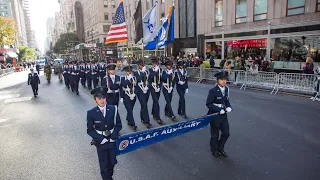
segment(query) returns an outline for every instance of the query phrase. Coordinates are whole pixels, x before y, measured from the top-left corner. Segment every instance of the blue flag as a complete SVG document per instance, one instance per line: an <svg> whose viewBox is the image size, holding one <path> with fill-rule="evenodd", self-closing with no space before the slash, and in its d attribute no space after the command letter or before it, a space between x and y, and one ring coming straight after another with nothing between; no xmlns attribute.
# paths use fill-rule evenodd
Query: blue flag
<svg viewBox="0 0 320 180"><path fill-rule="evenodd" d="M156 143L193 131L206 127L210 122L211 120L216 114L211 114L213 115L210 115L181 122L165 126L155 128L121 136L116 142L117 151L117 155L119 155L127 153Z"/></svg>
<svg viewBox="0 0 320 180"><path fill-rule="evenodd" d="M173 41L174 41L174 6L171 6L169 10L169 14L167 16L164 20L160 28L159 29L157 37L156 36L158 43L158 48L164 46ZM152 50L156 49L156 40L150 42L146 45L145 49Z"/></svg>

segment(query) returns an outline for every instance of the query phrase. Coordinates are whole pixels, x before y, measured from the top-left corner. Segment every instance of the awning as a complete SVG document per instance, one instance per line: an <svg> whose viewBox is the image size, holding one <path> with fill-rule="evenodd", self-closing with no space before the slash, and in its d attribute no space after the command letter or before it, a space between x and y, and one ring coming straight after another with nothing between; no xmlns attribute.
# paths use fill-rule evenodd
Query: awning
<svg viewBox="0 0 320 180"><path fill-rule="evenodd" d="M7 52L6 54L12 58L17 58L19 56L14 52Z"/></svg>

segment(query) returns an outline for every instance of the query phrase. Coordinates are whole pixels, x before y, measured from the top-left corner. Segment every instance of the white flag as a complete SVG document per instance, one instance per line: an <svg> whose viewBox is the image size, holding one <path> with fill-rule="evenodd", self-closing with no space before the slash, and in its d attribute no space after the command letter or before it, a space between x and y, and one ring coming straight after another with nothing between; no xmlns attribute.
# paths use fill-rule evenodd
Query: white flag
<svg viewBox="0 0 320 180"><path fill-rule="evenodd" d="M156 0L155 4L152 9L151 8L143 18L142 20L143 24L143 42L146 43L153 41L154 41L154 39L157 35L157 15L158 14L157 5L158 4Z"/></svg>

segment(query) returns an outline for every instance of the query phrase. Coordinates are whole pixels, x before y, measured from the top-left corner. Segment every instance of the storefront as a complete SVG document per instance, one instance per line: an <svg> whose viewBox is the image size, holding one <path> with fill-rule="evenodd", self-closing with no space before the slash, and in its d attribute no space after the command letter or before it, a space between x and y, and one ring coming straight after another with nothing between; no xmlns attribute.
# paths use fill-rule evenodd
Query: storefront
<svg viewBox="0 0 320 180"><path fill-rule="evenodd" d="M266 57L270 57L277 61L300 62L305 62L306 57L310 54L315 62L320 62L320 22L316 22L306 22L299 24L291 24L274 26L271 24L258 29L234 30L231 32L222 31L218 33L214 33L205 35L205 53L207 57L211 56L215 59L235 59L236 56L243 56L246 60L249 56L253 58L259 56Z"/></svg>
<svg viewBox="0 0 320 180"><path fill-rule="evenodd" d="M126 46L128 45L120 45L117 47L118 57L119 58L128 58L126 57L142 58L142 45L129 45L129 47ZM156 54L156 50L148 50L144 49L144 51L143 51L145 59L149 59L151 56L155 56ZM159 48L157 53L159 57L165 55L165 51L164 48Z"/></svg>

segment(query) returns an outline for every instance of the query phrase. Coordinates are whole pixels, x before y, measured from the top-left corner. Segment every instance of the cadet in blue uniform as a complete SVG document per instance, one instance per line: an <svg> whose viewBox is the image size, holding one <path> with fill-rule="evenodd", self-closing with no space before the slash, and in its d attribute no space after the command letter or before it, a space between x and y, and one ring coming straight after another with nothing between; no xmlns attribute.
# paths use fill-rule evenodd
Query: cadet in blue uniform
<svg viewBox="0 0 320 180"><path fill-rule="evenodd" d="M136 80L134 76L132 74L132 67L130 66L126 66L121 70L126 72L126 75L123 77L121 77L120 96L121 97L120 101L123 102L127 111L127 114L126 119L128 123L128 125L132 127L135 132L137 130L137 126L135 124L133 113L133 109L136 101L136 97L135 90Z"/></svg>
<svg viewBox="0 0 320 180"><path fill-rule="evenodd" d="M116 154L116 141L119 137L119 133L122 128L121 120L119 115L117 106L111 105L106 104L106 92L107 90L104 86L91 90L91 94L94 95L94 99L97 104L97 106L87 112L87 134L93 138L91 144L96 146L97 150L100 168L101 175L103 180L111 180L114 172L114 167L117 163Z"/></svg>
<svg viewBox="0 0 320 180"><path fill-rule="evenodd" d="M72 92L74 92L74 86L73 75L74 77L73 69L74 65L75 65L73 61L72 60L69 64L68 72L70 73L68 74L70 85Z"/></svg>
<svg viewBox="0 0 320 180"><path fill-rule="evenodd" d="M137 81L136 88L136 94L140 103L141 106L140 113L141 122L146 125L146 126L148 129L152 127L152 124L150 123L150 119L148 111L148 104L147 106L148 99L150 92L148 86L148 74L142 60L139 60L137 61L138 69L135 73L134 71L134 76L135 76Z"/></svg>
<svg viewBox="0 0 320 180"><path fill-rule="evenodd" d="M108 73L102 80L102 87L106 87L108 88L107 93L107 103L110 105L114 105L118 106L119 104L119 100L120 82L120 76L116 75L115 76L115 71L116 65L114 64L109 64L107 67L107 73Z"/></svg>
<svg viewBox="0 0 320 180"><path fill-rule="evenodd" d="M158 65L158 63L155 57L152 57L151 59L153 64L153 68L150 68L149 71L148 84L151 94L153 101L152 111L153 119L157 121L158 124L163 124L163 122L160 117L160 109L159 102L161 86L161 76L162 70Z"/></svg>
<svg viewBox="0 0 320 180"><path fill-rule="evenodd" d="M176 121L176 118L173 112L171 104L172 100L172 96L175 83L175 76L172 69L172 63L168 58L165 63L165 65L167 68L167 70L164 70L161 77L162 83L162 90L166 103L164 111L165 112L165 116L170 117L172 121Z"/></svg>
<svg viewBox="0 0 320 180"><path fill-rule="evenodd" d="M179 101L178 114L182 116L182 117L187 119L188 118L186 114L185 101L185 94L188 93L188 87L187 72L184 67L184 65L183 61L178 61L177 64L177 69L175 73L176 85L177 85L176 87L179 97Z"/></svg>
<svg viewBox="0 0 320 180"><path fill-rule="evenodd" d="M99 73L99 68L95 61L94 60L92 67L92 78L93 86L94 88L98 87L99 78L98 71Z"/></svg>
<svg viewBox="0 0 320 180"><path fill-rule="evenodd" d="M86 66L84 61L82 61L80 67L79 66L80 71L80 75L81 81L82 86L85 87L86 85L85 86L86 82Z"/></svg>
<svg viewBox="0 0 320 180"><path fill-rule="evenodd" d="M30 70L30 73L28 75L28 85L31 85L32 90L35 98L36 96L37 98L38 92L38 84L40 84L40 80L38 74L35 72L34 71L32 67Z"/></svg>
<svg viewBox="0 0 320 180"><path fill-rule="evenodd" d="M71 67L72 84L72 91L75 91L78 96L79 94L79 87L80 75L80 71L79 67L77 63L74 63L73 67Z"/></svg>
<svg viewBox="0 0 320 180"><path fill-rule="evenodd" d="M87 86L89 90L92 90L92 64L89 60L86 65L86 74Z"/></svg>
<svg viewBox="0 0 320 180"><path fill-rule="evenodd" d="M211 149L213 156L218 158L222 156L227 157L227 152L226 154L224 150L224 146L229 136L229 125L227 115L226 113L231 112L232 108L229 101L229 87L225 86L228 78L228 72L223 71L216 74L215 76L217 79L217 84L210 90L207 98L206 105L209 109L208 114L218 113L218 115L214 116L210 123L211 131L211 138L210 143ZM221 135L219 140L219 131L221 131Z"/></svg>
<svg viewBox="0 0 320 180"><path fill-rule="evenodd" d="M68 65L68 61L66 61L63 66L63 74L65 85L69 90L70 87L70 83L68 75L69 76L68 70L69 66Z"/></svg>
<svg viewBox="0 0 320 180"><path fill-rule="evenodd" d="M101 86L102 86L103 79L106 75L107 68L104 62L102 60L99 65L99 73L98 74L100 78Z"/></svg>

